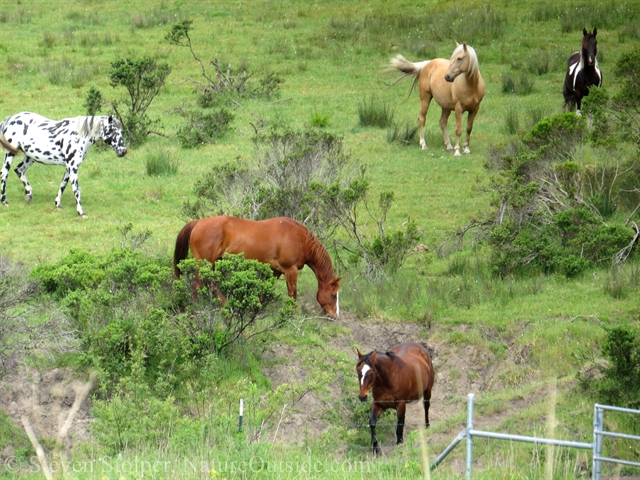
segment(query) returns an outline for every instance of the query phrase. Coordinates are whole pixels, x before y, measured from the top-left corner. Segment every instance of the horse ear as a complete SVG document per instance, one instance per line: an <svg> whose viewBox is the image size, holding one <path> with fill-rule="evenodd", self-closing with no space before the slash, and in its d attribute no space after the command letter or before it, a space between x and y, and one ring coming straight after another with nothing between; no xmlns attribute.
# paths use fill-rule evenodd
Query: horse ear
<svg viewBox="0 0 640 480"><path fill-rule="evenodd" d="M343 277L344 276L339 276L341 277L337 277L332 280L331 283L337 285L339 282Z"/></svg>
<svg viewBox="0 0 640 480"><path fill-rule="evenodd" d="M374 350L371 354L369 358L372 365L374 364L376 359L377 351Z"/></svg>
<svg viewBox="0 0 640 480"><path fill-rule="evenodd" d="M597 28L594 28L593 33L594 38L597 34Z"/></svg>
<svg viewBox="0 0 640 480"><path fill-rule="evenodd" d="M587 28L583 28L583 34L585 37L588 33L586 29Z"/></svg>
<svg viewBox="0 0 640 480"><path fill-rule="evenodd" d="M466 53L467 49L467 45L465 42L463 45L463 49Z"/></svg>
<svg viewBox="0 0 640 480"><path fill-rule="evenodd" d="M359 359L360 358L363 356L359 350L360 349L356 348L356 351Z"/></svg>

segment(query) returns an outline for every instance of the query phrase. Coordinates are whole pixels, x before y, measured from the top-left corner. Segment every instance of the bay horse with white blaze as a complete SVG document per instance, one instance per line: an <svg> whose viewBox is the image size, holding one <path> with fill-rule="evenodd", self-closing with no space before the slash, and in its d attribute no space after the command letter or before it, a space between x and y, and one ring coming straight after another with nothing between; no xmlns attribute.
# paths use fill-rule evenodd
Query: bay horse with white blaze
<svg viewBox="0 0 640 480"><path fill-rule="evenodd" d="M478 59L475 50L467 44L458 44L449 61L441 58L412 63L400 54L391 60L391 66L404 74L397 82L410 75L415 76L411 91L418 83L421 103L419 118L420 146L423 150L427 148L424 136L424 125L431 100L435 99L442 110L440 124L445 146L448 151L454 150L454 156L460 157L460 138L462 134L462 114L468 112L466 135L463 150L466 155L470 153L469 143L474 121L485 93L485 85L479 69ZM455 112L456 124L456 144L454 149L451 143L447 129L448 118L453 110Z"/></svg>
<svg viewBox="0 0 640 480"><path fill-rule="evenodd" d="M326 315L336 319L339 314L339 282L342 277L335 277L330 256L325 248L307 227L292 219L285 217L281 217L258 221L247 220L228 216L216 216L189 222L183 227L177 236L173 262L175 276L180 277L179 262L188 257L189 247L196 260L207 260L213 264L226 253L235 254L243 253L245 258L255 260L269 265L276 276L285 275L289 295L297 300L297 283L298 271L307 265L313 270L318 283L317 300Z"/></svg>
<svg viewBox="0 0 640 480"><path fill-rule="evenodd" d="M374 453L378 454L380 450L378 440L375 432L377 420L386 409L397 409L397 415L396 435L398 444L403 443L403 430L405 421L406 405L422 398L425 415L425 426L429 428L429 412L431 393L434 381L434 372L430 356L426 348L417 343L410 342L397 345L385 353L374 351L364 355L357 351L358 357L356 369L360 385L359 400L365 402L371 389L373 397L370 418L371 439Z"/></svg>
<svg viewBox="0 0 640 480"><path fill-rule="evenodd" d="M583 97L588 96L590 87L594 85L598 87L602 87L602 74L600 70L596 56L597 54L597 30L595 27L592 34L583 28L583 37L580 51L573 53L568 60L567 69L563 89L563 94L565 101L565 109L571 110L576 107L576 115L581 116L581 102Z"/></svg>
<svg viewBox="0 0 640 480"><path fill-rule="evenodd" d="M81 116L55 121L31 112L22 112L6 118L0 124L0 145L6 150L1 172L0 202L7 207L6 190L6 181L14 157L20 152L24 153L24 160L14 169L24 186L26 202L30 202L32 197L32 188L26 177L26 170L36 162L48 165L60 165L65 167L65 172L55 200L56 208L61 209L61 197L69 180L76 200L77 213L82 217L86 217L81 204L81 196L78 181L78 171L91 145L101 138L115 151L118 157L124 156L127 152L122 133L122 125L115 116Z"/></svg>

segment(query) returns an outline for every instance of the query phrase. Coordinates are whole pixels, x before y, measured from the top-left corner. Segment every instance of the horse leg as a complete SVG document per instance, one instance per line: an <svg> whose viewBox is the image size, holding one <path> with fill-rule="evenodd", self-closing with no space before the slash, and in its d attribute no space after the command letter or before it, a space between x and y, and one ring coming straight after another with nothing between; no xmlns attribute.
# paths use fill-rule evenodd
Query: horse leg
<svg viewBox="0 0 640 480"><path fill-rule="evenodd" d="M431 391L426 389L423 393L423 405L425 413L425 428L429 428L430 424L429 419L429 411L430 405Z"/></svg>
<svg viewBox="0 0 640 480"><path fill-rule="evenodd" d="M456 131L455 130L456 138L456 143L454 149L454 157L461 157L460 150L460 138L462 134L462 118L463 112L461 104L457 104L455 109Z"/></svg>
<svg viewBox="0 0 640 480"><path fill-rule="evenodd" d="M406 409L406 403L402 402L399 402L397 408L397 425L396 430L397 444L403 443L403 432L405 419Z"/></svg>
<svg viewBox="0 0 640 480"><path fill-rule="evenodd" d="M419 115L418 120L419 125L420 147L422 150L427 149L427 147L424 135L424 128L426 120L426 117L432 97L430 94L425 93L423 98L421 98L421 106Z"/></svg>
<svg viewBox="0 0 640 480"><path fill-rule="evenodd" d="M288 293L289 296L294 298L294 300L297 300L297 282L298 272L297 268L293 267L285 272L285 276L287 285Z"/></svg>
<svg viewBox="0 0 640 480"><path fill-rule="evenodd" d="M33 160L25 155L24 159L14 170L17 175L22 183L25 191L25 202L30 203L32 196L32 188L26 176L26 171L34 162Z"/></svg>
<svg viewBox="0 0 640 480"><path fill-rule="evenodd" d="M466 140L463 146L463 151L466 155L471 153L469 146L470 142L470 138L475 118L479 110L479 105L477 105L476 108L468 113L467 125L466 136Z"/></svg>
<svg viewBox="0 0 640 480"><path fill-rule="evenodd" d="M61 210L62 208L61 201L62 195L67 184L69 179L70 174L70 170L69 167L67 167L63 176L59 189L59 191L55 199L55 201L56 209Z"/></svg>
<svg viewBox="0 0 640 480"><path fill-rule="evenodd" d="M14 154L7 152L5 155L4 163L0 172L1 183L0 190L0 202L6 206L8 206L8 203L6 199L6 182L10 168L10 167L15 156Z"/></svg>
<svg viewBox="0 0 640 480"><path fill-rule="evenodd" d="M445 147L448 152L454 149L450 141L450 138L447 129L448 118L449 118L451 111L443 108L442 111L440 121L440 125L442 132Z"/></svg>
<svg viewBox="0 0 640 480"><path fill-rule="evenodd" d="M375 400L372 403L372 407L370 417L370 422L371 438L373 450L374 455L378 455L381 451L378 440L375 433L376 425L377 420L382 412L382 409L376 405Z"/></svg>
<svg viewBox="0 0 640 480"><path fill-rule="evenodd" d="M72 164L68 166L70 171L67 179L71 181L72 188L76 201L78 215L83 218L87 218L87 215L83 211L81 204L81 194L78 181L78 171L79 165ZM62 192L61 190L60 196L61 198Z"/></svg>

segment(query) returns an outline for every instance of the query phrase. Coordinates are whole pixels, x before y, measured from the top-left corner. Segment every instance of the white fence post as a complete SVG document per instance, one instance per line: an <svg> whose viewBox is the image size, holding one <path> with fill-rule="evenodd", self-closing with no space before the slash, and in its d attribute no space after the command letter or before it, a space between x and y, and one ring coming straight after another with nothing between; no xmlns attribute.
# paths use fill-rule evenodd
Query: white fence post
<svg viewBox="0 0 640 480"><path fill-rule="evenodd" d="M473 420L474 412L474 394L470 393L468 396L467 428L466 453L466 476L467 480L472 480L472 459L473 437L471 434L474 426Z"/></svg>

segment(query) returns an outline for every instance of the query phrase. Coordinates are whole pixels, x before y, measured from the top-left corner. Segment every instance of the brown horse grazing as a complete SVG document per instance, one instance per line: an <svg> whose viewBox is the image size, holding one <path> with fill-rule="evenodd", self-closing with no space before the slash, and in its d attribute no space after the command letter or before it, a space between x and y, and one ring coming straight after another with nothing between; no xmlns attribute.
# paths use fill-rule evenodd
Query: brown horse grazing
<svg viewBox="0 0 640 480"><path fill-rule="evenodd" d="M434 381L434 371L429 353L423 346L417 343L410 342L397 345L385 353L374 351L368 354L364 355L357 351L359 357L356 368L360 385L359 399L363 402L367 400L369 390L372 390L373 398L370 419L371 436L374 454L380 452L375 432L376 423L382 412L388 409L397 409L397 423L396 430L397 444L402 443L406 408L406 404L417 400L422 397L425 414L425 426L429 428L429 410L431 395L431 391Z"/></svg>
<svg viewBox="0 0 640 480"><path fill-rule="evenodd" d="M236 254L243 253L245 258L257 260L270 265L276 276L285 275L289 295L297 299L297 283L298 271L307 265L314 271L318 282L317 300L326 315L336 319L339 314L339 301L338 294L340 277L335 277L330 256L322 244L305 226L290 218L282 217L259 221L254 221L226 216L217 216L198 220L194 220L186 224L177 236L173 264L176 278L181 274L177 264L188 256L189 246L193 255L197 260L205 259L213 264L225 253Z"/></svg>
<svg viewBox="0 0 640 480"><path fill-rule="evenodd" d="M445 146L448 151L455 150L454 156L460 157L460 139L462 132L462 116L464 112L468 112L466 139L463 147L464 153L470 154L469 143L474 121L485 93L485 85L479 70L477 55L473 48L465 44L458 44L450 60L439 58L414 63L409 61L401 55L397 55L391 62L391 66L405 74L398 81L410 75L415 76L412 90L418 82L420 94L421 104L419 118L420 146L423 150L427 148L424 136L424 124L431 100L435 99L442 109L440 124ZM455 111L456 123L456 142L455 149L451 144L447 129L447 124L451 111Z"/></svg>

